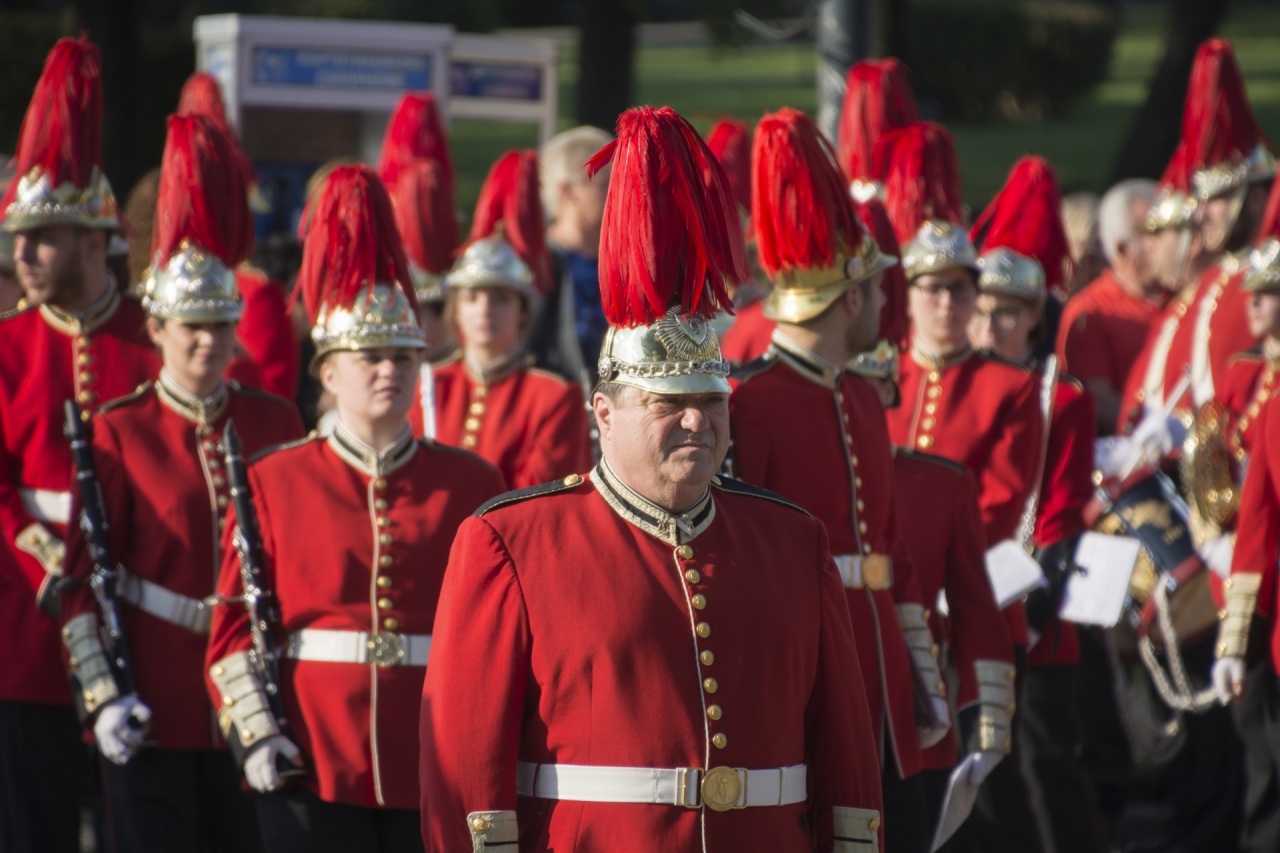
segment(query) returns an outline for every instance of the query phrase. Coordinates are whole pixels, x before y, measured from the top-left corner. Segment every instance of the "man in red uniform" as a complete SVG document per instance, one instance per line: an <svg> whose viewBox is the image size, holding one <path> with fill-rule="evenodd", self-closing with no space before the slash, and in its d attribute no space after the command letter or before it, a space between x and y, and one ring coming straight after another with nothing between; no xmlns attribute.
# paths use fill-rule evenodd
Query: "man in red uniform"
<svg viewBox="0 0 1280 853"><path fill-rule="evenodd" d="M81 689L81 707L102 751L114 851L190 850L210 843L213 850L258 849L260 836L252 802L241 793L238 774L214 725L203 680L204 653L220 559L221 531L230 496L216 437L234 419L248 453L303 436L302 421L291 402L224 380L244 302L236 288L235 266L251 250L253 233L240 174L224 169L232 154L230 139L207 118L190 116L171 117L160 182L158 227L153 238L155 265L146 284L148 328L165 359L159 380L103 407L92 420L94 461L106 511L111 556L124 567L117 583L135 693L124 694L107 667L99 632L98 604L88 582L95 566L79 526L71 528L61 612L73 678Z"/></svg>
<svg viewBox="0 0 1280 853"><path fill-rule="evenodd" d="M510 151L493 166L481 192L469 242L445 280L462 343L461 355L433 370L431 406L416 404L410 415L416 433L432 435L442 443L470 450L497 466L509 487L525 488L586 471L591 464L586 411L579 386L552 373L526 366L523 334L531 315L531 302L551 279L538 192L538 168L536 151Z"/></svg>
<svg viewBox="0 0 1280 853"><path fill-rule="evenodd" d="M1068 300L1061 316L1055 350L1062 368L1080 380L1094 398L1098 431L1105 435L1113 432L1118 417L1122 391L1149 331L1167 300L1168 292L1162 287L1146 245L1151 240L1143 231L1155 193L1155 183L1141 179L1122 181L1105 193L1099 206L1099 237L1108 265L1099 276Z"/></svg>
<svg viewBox="0 0 1280 853"><path fill-rule="evenodd" d="M85 40L62 39L51 51L25 118L16 157L17 175L0 205L5 211L4 230L15 233L15 259L28 307L0 321L0 532L0 640L15 652L0 671L0 806L17 849L77 850L79 815L74 795L83 759L79 730L64 676L57 620L39 606L56 612L67 524L70 519L71 454L62 433L64 401L75 398L87 415L101 404L156 376L158 361L146 335L142 307L122 293L106 267L108 237L120 228L114 196L101 169L99 140L102 93L98 50Z"/></svg>
<svg viewBox="0 0 1280 853"><path fill-rule="evenodd" d="M897 259L881 253L876 243L862 228L828 146L811 120L797 111L786 108L761 120L755 137L753 227L763 267L774 282L764 312L778 323L769 352L740 371L730 407L733 423L733 473L745 481L768 488L800 504L824 522L843 579L875 729L882 744L887 848L927 852L929 821L918 771L921 737L930 745L944 737L949 714L915 573L899 539L892 496L892 454L876 392L867 382L843 369L852 357L874 345L882 303L881 276ZM939 724L917 736L912 653L934 707Z"/></svg>
<svg viewBox="0 0 1280 853"><path fill-rule="evenodd" d="M618 140L590 161L593 168L616 159L602 238L603 301L613 323L602 353L594 405L601 432L602 460L589 475L499 497L461 527L451 557L422 707L423 830L429 850L500 849L534 851L561 849L852 851L878 850L879 772L848 612L821 523L776 495L715 475L728 448L728 369L706 317L729 301L723 281L743 278L742 242L723 172L691 126L668 108L630 110L619 119Z"/></svg>
<svg viewBox="0 0 1280 853"><path fill-rule="evenodd" d="M262 542L262 580L278 599L281 634L265 641L284 645L277 693L285 714L277 718L256 660L262 656L244 607L234 602L243 590L241 567L228 530L218 591L227 604L215 609L206 659L209 687L224 734L245 748L244 777L262 795L257 804L268 851L372 850L387 853L420 850L415 726L447 551L461 520L503 486L497 470L471 454L413 438L407 422L423 339L414 316L410 274L394 223L389 197L375 174L365 165L335 168L307 209L308 228L298 286L315 324L316 360L311 368L335 399L337 421L333 435L285 445L259 456L248 471ZM278 759L306 766L301 785L281 791Z"/></svg>
<svg viewBox="0 0 1280 853"><path fill-rule="evenodd" d="M1060 216L1061 200L1053 168L1040 158L1026 157L1016 163L1005 185L982 216L979 295L970 331L971 343L1032 369L1037 375L1044 442L1037 450L1038 484L1021 517L1019 543L1035 551L1048 583L1027 597L1027 617L1038 638L1029 650L1019 718L1019 736L1025 757L1024 770L1042 830L1057 850L1104 851L1096 804L1079 760L1081 727L1075 713L1078 654L1076 628L1056 616L1079 537L1085 528L1083 510L1094 492L1091 480L1095 421L1092 400L1078 381L1060 373L1054 357L1041 367L1032 354L1046 327L1044 307L1051 288L1061 284L1070 269L1069 243Z"/></svg>

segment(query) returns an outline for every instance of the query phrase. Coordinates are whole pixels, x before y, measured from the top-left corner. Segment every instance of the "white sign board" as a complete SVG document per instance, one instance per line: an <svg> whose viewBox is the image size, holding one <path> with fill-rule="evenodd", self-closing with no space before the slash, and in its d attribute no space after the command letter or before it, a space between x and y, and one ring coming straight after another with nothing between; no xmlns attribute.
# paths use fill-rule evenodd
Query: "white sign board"
<svg viewBox="0 0 1280 853"><path fill-rule="evenodd" d="M451 118L536 122L539 127L539 145L555 134L558 114L558 48L556 42L550 39L458 34L453 39L450 53L449 114Z"/></svg>

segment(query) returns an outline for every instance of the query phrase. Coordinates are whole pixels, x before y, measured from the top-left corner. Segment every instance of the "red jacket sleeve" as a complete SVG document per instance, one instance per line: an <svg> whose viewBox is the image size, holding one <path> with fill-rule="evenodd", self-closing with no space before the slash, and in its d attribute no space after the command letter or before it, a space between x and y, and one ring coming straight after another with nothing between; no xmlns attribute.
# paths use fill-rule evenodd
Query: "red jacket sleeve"
<svg viewBox="0 0 1280 853"><path fill-rule="evenodd" d="M513 565L500 537L484 519L471 517L461 525L452 547L436 616L430 662L425 681L420 722L420 774L422 834L428 851L453 853L473 847L467 819L471 812L516 810L516 774L531 641L524 599Z"/></svg>
<svg viewBox="0 0 1280 853"><path fill-rule="evenodd" d="M1231 568L1231 574L1257 574L1263 578L1257 601L1257 610L1265 615L1273 615L1277 589L1276 579L1277 561L1280 554L1280 492L1278 481L1280 472L1280 411L1276 407L1280 397L1275 397L1264 408L1242 492L1237 524L1237 533Z"/></svg>
<svg viewBox="0 0 1280 853"><path fill-rule="evenodd" d="M238 336L261 369L262 389L291 400L295 397L299 367L299 350L293 336L293 331L283 286L261 274L241 271L237 274L245 300L245 310L238 328Z"/></svg>
<svg viewBox="0 0 1280 853"><path fill-rule="evenodd" d="M30 601L34 602L42 584L47 580L48 575L42 563L15 545L20 534L30 526L37 523L35 518L29 514L23 505L16 482L15 460L10 457L7 448L0 447L0 527L9 551L30 586ZM49 529L50 534L57 535L56 531ZM0 420L5 415L0 410Z"/></svg>
<svg viewBox="0 0 1280 853"><path fill-rule="evenodd" d="M1092 496L1093 447L1096 435L1096 423L1092 396L1065 380L1060 380L1051 423L1036 521L1035 544L1043 547L1080 533L1084 530L1083 510Z"/></svg>
<svg viewBox="0 0 1280 853"><path fill-rule="evenodd" d="M561 395L555 398L541 418L537 419L535 430L524 444L524 458L519 471L510 486L513 490L554 481L574 473L584 473L591 468L587 415L581 390L576 383L565 383Z"/></svg>
<svg viewBox="0 0 1280 853"><path fill-rule="evenodd" d="M999 436L986 462L979 471L982 518L990 546L1015 536L1033 483L1040 451L1043 418L1039 409L1039 384L1029 375L1022 387L1008 404L1002 418Z"/></svg>

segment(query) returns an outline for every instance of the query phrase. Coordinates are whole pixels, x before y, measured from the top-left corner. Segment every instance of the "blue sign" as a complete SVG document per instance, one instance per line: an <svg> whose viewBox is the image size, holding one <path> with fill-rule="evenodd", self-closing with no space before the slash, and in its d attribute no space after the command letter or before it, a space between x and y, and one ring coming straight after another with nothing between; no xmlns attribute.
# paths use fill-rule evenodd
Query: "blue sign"
<svg viewBox="0 0 1280 853"><path fill-rule="evenodd" d="M257 84L397 91L430 89L432 59L431 54L375 53L325 49L299 48L254 47L252 81Z"/></svg>
<svg viewBox="0 0 1280 853"><path fill-rule="evenodd" d="M450 71L451 95L459 97L490 98L536 101L542 98L542 69L536 66L479 62L452 61Z"/></svg>

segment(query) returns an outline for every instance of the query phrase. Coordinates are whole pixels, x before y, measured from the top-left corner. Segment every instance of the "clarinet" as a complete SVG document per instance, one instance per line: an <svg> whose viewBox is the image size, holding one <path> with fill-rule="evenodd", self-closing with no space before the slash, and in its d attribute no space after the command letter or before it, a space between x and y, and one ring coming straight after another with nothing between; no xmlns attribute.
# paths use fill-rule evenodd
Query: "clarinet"
<svg viewBox="0 0 1280 853"><path fill-rule="evenodd" d="M88 553L94 564L89 583L99 607L102 623L100 633L112 672L121 695L132 694L134 690L130 657L121 621L117 583L119 575L109 554L107 518L100 484L97 477L87 430L79 406L69 399L64 406L65 420L64 433L69 441L75 467L80 499L79 524L85 536ZM81 718L87 718L82 691L77 684L72 686Z"/></svg>
<svg viewBox="0 0 1280 853"><path fill-rule="evenodd" d="M242 594L238 600L244 604L249 618L252 643L250 658L266 693L270 709L282 734L291 740L279 685L278 658L275 640L281 633L281 621L278 603L273 590L264 582L262 541L247 475L242 443L232 423L229 419L221 440L230 492L236 515L236 525L233 531L233 542L239 559ZM238 731L233 726L227 738L237 765L242 767L250 749L240 742ZM282 777L302 775L306 771L281 756L277 756L277 769Z"/></svg>

